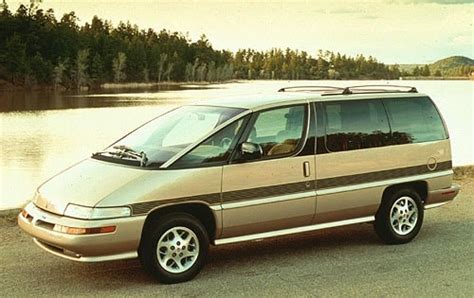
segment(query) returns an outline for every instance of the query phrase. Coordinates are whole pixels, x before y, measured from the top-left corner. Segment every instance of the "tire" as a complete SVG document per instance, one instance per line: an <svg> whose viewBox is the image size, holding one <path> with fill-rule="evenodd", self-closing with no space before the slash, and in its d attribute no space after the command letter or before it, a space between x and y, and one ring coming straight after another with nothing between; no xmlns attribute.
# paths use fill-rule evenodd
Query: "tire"
<svg viewBox="0 0 474 298"><path fill-rule="evenodd" d="M139 258L143 268L160 282L167 284L178 283L188 281L192 279L199 273L203 266L207 257L209 246L209 238L205 229L201 222L193 216L185 213L172 213L166 215L161 218L153 219L145 226L139 250Z"/></svg>
<svg viewBox="0 0 474 298"><path fill-rule="evenodd" d="M401 244L408 243L416 237L420 230L422 225L424 214L424 209L421 198L417 192L411 189L408 188L404 189L400 189L388 194L382 199L382 203L375 217L374 227L377 234L386 244Z"/></svg>

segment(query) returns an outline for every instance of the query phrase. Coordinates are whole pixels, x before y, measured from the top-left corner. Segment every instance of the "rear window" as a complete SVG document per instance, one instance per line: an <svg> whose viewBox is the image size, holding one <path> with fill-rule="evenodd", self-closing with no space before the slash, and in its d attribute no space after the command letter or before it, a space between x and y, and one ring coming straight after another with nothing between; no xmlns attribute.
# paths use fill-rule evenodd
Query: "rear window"
<svg viewBox="0 0 474 298"><path fill-rule="evenodd" d="M328 151L332 152L361 149L385 146L390 144L390 129L384 108L380 100L367 100L363 101L354 101L334 102L324 104L326 115L326 146Z"/></svg>
<svg viewBox="0 0 474 298"><path fill-rule="evenodd" d="M426 97L421 98L387 99L383 101L389 117L392 131L392 142L396 144L419 143L446 139L447 135L441 118L436 108L430 99Z"/></svg>

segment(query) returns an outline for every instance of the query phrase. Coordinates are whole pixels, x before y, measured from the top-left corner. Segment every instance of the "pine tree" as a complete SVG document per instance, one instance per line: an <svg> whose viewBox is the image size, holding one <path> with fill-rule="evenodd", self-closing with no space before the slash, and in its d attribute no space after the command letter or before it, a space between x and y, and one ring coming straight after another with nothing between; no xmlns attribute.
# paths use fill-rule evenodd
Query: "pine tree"
<svg viewBox="0 0 474 298"><path fill-rule="evenodd" d="M125 70L126 64L126 60L127 58L125 53L121 52L120 51L115 59L114 57L113 64L114 82L117 83L123 82L126 78Z"/></svg>

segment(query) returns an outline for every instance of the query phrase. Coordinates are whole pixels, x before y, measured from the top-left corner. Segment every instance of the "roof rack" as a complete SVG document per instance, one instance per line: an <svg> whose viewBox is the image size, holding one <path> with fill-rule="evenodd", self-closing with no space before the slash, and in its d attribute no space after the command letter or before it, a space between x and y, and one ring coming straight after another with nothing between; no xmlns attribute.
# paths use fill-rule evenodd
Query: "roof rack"
<svg viewBox="0 0 474 298"><path fill-rule="evenodd" d="M294 91L309 92L319 92L322 96L329 95L338 95L342 94L344 95L355 94L378 93L418 93L417 88L409 86L391 85L360 85L358 86L339 87L327 86L294 86L282 88L277 91L280 92Z"/></svg>
<svg viewBox="0 0 474 298"><path fill-rule="evenodd" d="M342 91L346 88L342 87L326 86L289 86L291 87L287 87L281 88L277 91L279 92L294 91L313 92L321 92L321 93L325 92L329 92Z"/></svg>

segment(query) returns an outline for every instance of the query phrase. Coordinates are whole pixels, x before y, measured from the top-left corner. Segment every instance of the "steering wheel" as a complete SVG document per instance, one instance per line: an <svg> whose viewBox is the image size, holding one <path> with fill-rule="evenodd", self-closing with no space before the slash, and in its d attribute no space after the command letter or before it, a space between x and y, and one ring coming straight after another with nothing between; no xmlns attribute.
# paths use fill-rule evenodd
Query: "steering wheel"
<svg viewBox="0 0 474 298"><path fill-rule="evenodd" d="M222 139L220 143L220 147L227 148L229 148L232 142L231 138L225 137L223 138Z"/></svg>

